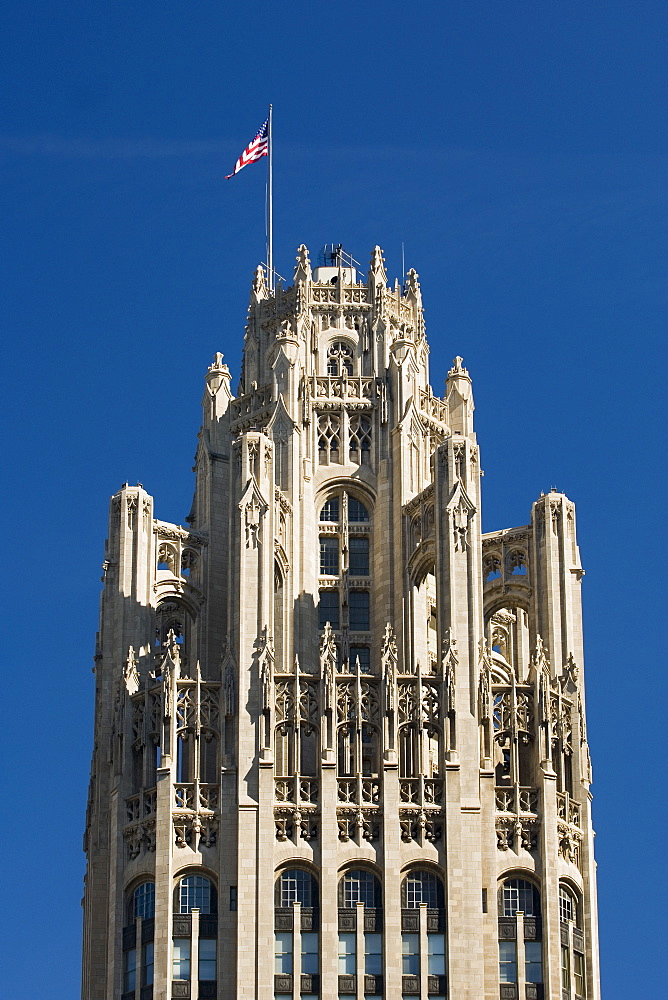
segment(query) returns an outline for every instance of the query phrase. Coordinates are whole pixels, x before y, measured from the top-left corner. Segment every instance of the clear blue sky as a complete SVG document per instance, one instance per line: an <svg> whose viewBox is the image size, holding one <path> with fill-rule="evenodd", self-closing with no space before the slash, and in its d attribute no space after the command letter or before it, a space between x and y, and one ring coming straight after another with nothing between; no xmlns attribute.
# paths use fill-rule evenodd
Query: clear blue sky
<svg viewBox="0 0 668 1000"><path fill-rule="evenodd" d="M665 837L665 671L664 524L658 521L666 490L664 430L668 171L666 39L668 8L663 0L535 0L355 3L92 2L88 0L6 0L0 15L2 268L5 523L4 760L5 920L3 985L12 1000L72 1000L79 992L81 843L92 736L92 658L109 495L124 481L141 481L155 497L157 517L181 522L189 509L203 375L216 349L237 373L252 270L264 255L264 165L253 165L228 182L224 178L274 102L276 267L290 277L297 245L341 241L365 266L374 243L383 246L392 278L401 272L401 241L423 284L434 388L439 393L452 357L461 353L473 377L483 463L486 530L526 523L533 498L554 484L576 501L584 566L589 730L593 758L604 998L659 996L664 990Z"/></svg>

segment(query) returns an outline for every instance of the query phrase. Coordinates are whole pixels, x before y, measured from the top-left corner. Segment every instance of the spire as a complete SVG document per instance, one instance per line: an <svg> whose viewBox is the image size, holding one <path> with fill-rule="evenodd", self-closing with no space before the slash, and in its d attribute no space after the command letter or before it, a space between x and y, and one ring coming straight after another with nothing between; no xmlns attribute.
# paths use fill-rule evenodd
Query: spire
<svg viewBox="0 0 668 1000"><path fill-rule="evenodd" d="M453 361L453 366L448 373L446 381L446 398L449 405L450 421L452 431L466 436L473 432L473 422L472 417L474 406L471 379L468 370L462 365L463 359L458 355Z"/></svg>
<svg viewBox="0 0 668 1000"><path fill-rule="evenodd" d="M311 267L308 250L306 246L303 244L298 247L296 262L297 262L294 273L294 283L295 285L302 281L307 281L311 280Z"/></svg>
<svg viewBox="0 0 668 1000"><path fill-rule="evenodd" d="M379 246L375 246L372 252L369 268L369 282L373 282L374 285L381 285L385 286L387 283L387 274L385 268L382 250Z"/></svg>

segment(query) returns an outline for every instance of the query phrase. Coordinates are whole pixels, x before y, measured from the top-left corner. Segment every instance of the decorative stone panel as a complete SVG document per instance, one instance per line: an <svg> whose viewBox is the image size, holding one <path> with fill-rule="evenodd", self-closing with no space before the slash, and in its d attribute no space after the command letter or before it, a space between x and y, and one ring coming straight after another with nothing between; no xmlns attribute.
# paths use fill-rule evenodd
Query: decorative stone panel
<svg viewBox="0 0 668 1000"><path fill-rule="evenodd" d="M372 932L377 931L382 931L382 911L374 908L365 908L364 913L364 930Z"/></svg>
<svg viewBox="0 0 668 1000"><path fill-rule="evenodd" d="M430 994L445 995L446 991L446 977L443 975L428 975L428 993Z"/></svg>
<svg viewBox="0 0 668 1000"><path fill-rule="evenodd" d="M185 915L174 915L173 920L173 936L181 938L190 937L191 935L191 926L192 922L190 913Z"/></svg>
<svg viewBox="0 0 668 1000"><path fill-rule="evenodd" d="M573 949L581 954L585 954L585 946L584 935L582 931L576 928L573 928L572 933L572 939Z"/></svg>
<svg viewBox="0 0 668 1000"><path fill-rule="evenodd" d="M352 994L356 993L356 975L338 975L338 990L339 994Z"/></svg>
<svg viewBox="0 0 668 1000"><path fill-rule="evenodd" d="M419 911L416 909L402 909L401 927L402 931L415 933L419 932Z"/></svg>
<svg viewBox="0 0 668 1000"><path fill-rule="evenodd" d="M319 975L302 974L300 978L301 994L318 994L320 985L319 980L320 979Z"/></svg>
<svg viewBox="0 0 668 1000"><path fill-rule="evenodd" d="M524 916L524 939L528 941L538 941L542 939L542 921L540 917L532 917Z"/></svg>
<svg viewBox="0 0 668 1000"><path fill-rule="evenodd" d="M217 916L213 915L200 915L199 928L199 938L217 938L218 921Z"/></svg>
<svg viewBox="0 0 668 1000"><path fill-rule="evenodd" d="M498 934L499 940L516 940L517 928L516 919L513 917L500 917L498 923Z"/></svg>
<svg viewBox="0 0 668 1000"><path fill-rule="evenodd" d="M517 984L500 984L500 1000L518 1000L518 989Z"/></svg>
<svg viewBox="0 0 668 1000"><path fill-rule="evenodd" d="M293 907L288 908L276 908L274 912L274 920L275 930L280 931L289 931L293 930Z"/></svg>
<svg viewBox="0 0 668 1000"><path fill-rule="evenodd" d="M364 975L364 991L365 995L382 995L383 991L383 976Z"/></svg>
<svg viewBox="0 0 668 1000"><path fill-rule="evenodd" d="M435 908L427 909L427 932L436 932L444 930L444 911Z"/></svg>
<svg viewBox="0 0 668 1000"><path fill-rule="evenodd" d="M172 998L190 998L190 982L182 981L173 981L172 986Z"/></svg>
<svg viewBox="0 0 668 1000"><path fill-rule="evenodd" d="M350 932L356 930L356 911L354 910L340 908L338 912L338 927L339 931Z"/></svg>
<svg viewBox="0 0 668 1000"><path fill-rule="evenodd" d="M404 975L402 978L402 992L404 995L413 994L420 994L420 977L415 975Z"/></svg>
<svg viewBox="0 0 668 1000"><path fill-rule="evenodd" d="M526 1000L544 1000L544 988L543 984L538 984L528 983L525 985L526 995Z"/></svg>
<svg viewBox="0 0 668 1000"><path fill-rule="evenodd" d="M317 930L317 919L315 916L316 911L312 908L301 907L301 930L308 932L313 931L314 925ZM302 988L302 992L310 992L308 991L304 991Z"/></svg>
<svg viewBox="0 0 668 1000"><path fill-rule="evenodd" d="M274 991L277 993L292 993L292 975L275 975L274 980Z"/></svg>

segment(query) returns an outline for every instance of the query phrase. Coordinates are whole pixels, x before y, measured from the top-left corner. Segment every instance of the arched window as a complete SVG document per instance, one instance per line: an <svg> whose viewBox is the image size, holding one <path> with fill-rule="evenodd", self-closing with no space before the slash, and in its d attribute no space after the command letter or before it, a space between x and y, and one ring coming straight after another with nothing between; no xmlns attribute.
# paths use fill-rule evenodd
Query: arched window
<svg viewBox="0 0 668 1000"><path fill-rule="evenodd" d="M418 730L416 725L412 723L400 727L399 732L399 776L402 778L410 778L419 776L420 768L418 737Z"/></svg>
<svg viewBox="0 0 668 1000"><path fill-rule="evenodd" d="M410 909L418 908L421 904L425 904L430 908L442 909L444 905L444 893L442 880L430 870L418 869L410 872L403 880L401 888L401 908Z"/></svg>
<svg viewBox="0 0 668 1000"><path fill-rule="evenodd" d="M365 414L354 414L349 417L348 436L349 460L357 464L369 464L370 456L372 432L372 422L371 417Z"/></svg>
<svg viewBox="0 0 668 1000"><path fill-rule="evenodd" d="M577 997L584 997L586 988L584 944L584 937L581 927L581 910L577 894L562 882L559 887L559 908L561 927L561 979L562 989Z"/></svg>
<svg viewBox="0 0 668 1000"><path fill-rule="evenodd" d="M540 894L534 883L522 878L509 878L504 880L499 890L499 916L505 922L503 936L499 940L499 975L500 983L517 983L517 966L524 966L524 981L529 984L543 983L542 961L541 924L540 920L541 912ZM522 913L521 924L517 924L517 913ZM514 929L513 934L509 933L508 922ZM523 929L523 934L518 933L520 925Z"/></svg>
<svg viewBox="0 0 668 1000"><path fill-rule="evenodd" d="M379 879L371 872L363 869L348 871L339 882L339 904L345 908L354 908L359 902L367 908L377 909L382 907L382 892Z"/></svg>
<svg viewBox="0 0 668 1000"><path fill-rule="evenodd" d="M292 995L293 981L294 955L301 955L300 965L302 977L318 976L319 972L319 931L317 914L318 900L318 884L313 875L305 869L294 868L283 871L275 882L275 900L276 912L274 983L276 995L286 994L286 1000ZM290 919L288 923L281 910L292 908L294 904L301 904L301 921ZM286 923L293 928L284 930ZM300 987L304 990L304 978Z"/></svg>
<svg viewBox="0 0 668 1000"><path fill-rule="evenodd" d="M327 497L320 508L319 519L321 525L319 567L321 582L318 611L319 629L323 629L328 621L335 632L347 625L351 632L370 632L372 619L371 596L366 580L359 578L368 577L371 571L371 539L369 510L361 500L346 491L340 490ZM359 656L361 673L371 672L370 657L366 637L359 636L356 643L349 650L344 670L355 673L355 661ZM350 590L341 588L346 575L348 579L355 578L355 587Z"/></svg>
<svg viewBox="0 0 668 1000"><path fill-rule="evenodd" d="M177 888L176 912L180 914L189 914L194 908L199 909L201 915L215 914L217 910L216 904L217 900L215 888L207 877L191 875L181 879Z"/></svg>
<svg viewBox="0 0 668 1000"><path fill-rule="evenodd" d="M404 878L401 885L402 922L402 975L419 977L424 963L426 963L428 976L439 976L438 993L445 993L445 975L444 892L442 880L432 871L424 869L416 869L409 872ZM439 921L435 922L432 918L427 922L425 913L421 908L424 904L431 911L437 911ZM426 934L426 956L423 950L422 933ZM419 915L409 911L419 910Z"/></svg>
<svg viewBox="0 0 668 1000"><path fill-rule="evenodd" d="M155 910L155 882L147 881L137 886L131 894L128 903L129 926L123 934L123 993L133 993L138 982L143 986L153 985L154 965L153 922ZM135 923L139 918L142 922L141 942L138 938Z"/></svg>
<svg viewBox="0 0 668 1000"><path fill-rule="evenodd" d="M344 342L334 342L330 346L327 352L327 374L334 377L339 376L353 376L353 352L351 346Z"/></svg>

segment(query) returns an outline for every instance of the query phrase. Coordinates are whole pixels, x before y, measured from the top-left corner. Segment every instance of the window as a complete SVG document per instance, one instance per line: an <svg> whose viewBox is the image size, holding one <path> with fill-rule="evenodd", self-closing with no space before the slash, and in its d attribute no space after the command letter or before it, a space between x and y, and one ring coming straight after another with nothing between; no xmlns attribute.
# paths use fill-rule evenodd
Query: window
<svg viewBox="0 0 668 1000"><path fill-rule="evenodd" d="M277 905L281 907L291 907L295 902L309 908L317 906L317 884L310 872L300 869L289 869L282 873L277 882Z"/></svg>
<svg viewBox="0 0 668 1000"><path fill-rule="evenodd" d="M429 907L442 909L444 905L444 896L442 882L433 872L425 870L418 870L408 873L402 884L402 908L417 908L424 903Z"/></svg>
<svg viewBox="0 0 668 1000"><path fill-rule="evenodd" d="M216 941L213 939L199 939L199 980L210 981L215 981L217 977L216 956Z"/></svg>
<svg viewBox="0 0 668 1000"><path fill-rule="evenodd" d="M349 597L349 613L350 627L351 631L368 631L370 626L369 624L370 610L370 594L366 591L351 591Z"/></svg>
<svg viewBox="0 0 668 1000"><path fill-rule="evenodd" d="M178 980L190 980L190 938L174 938L173 943L172 974L172 978Z"/></svg>
<svg viewBox="0 0 668 1000"><path fill-rule="evenodd" d="M499 978L501 983L517 983L516 941L499 941Z"/></svg>
<svg viewBox="0 0 668 1000"><path fill-rule="evenodd" d="M320 575L328 575L337 576L339 572L339 545L337 537L320 537Z"/></svg>
<svg viewBox="0 0 668 1000"><path fill-rule="evenodd" d="M144 882L136 888L133 895L132 916L135 921L137 918L148 919L153 919L155 907L155 884L152 882Z"/></svg>
<svg viewBox="0 0 668 1000"><path fill-rule="evenodd" d="M371 418L365 414L355 414L350 416L349 421L349 460L354 463L359 464L368 464L370 457L372 426Z"/></svg>
<svg viewBox="0 0 668 1000"><path fill-rule="evenodd" d="M379 880L370 872L363 870L354 870L345 874L341 881L343 888L343 898L342 903L345 908L354 908L359 902L368 908L378 908L382 905L381 900L381 890Z"/></svg>
<svg viewBox="0 0 668 1000"><path fill-rule="evenodd" d="M321 522L332 522L337 523L339 520L339 498L335 496L327 500L321 509L319 518Z"/></svg>
<svg viewBox="0 0 668 1000"><path fill-rule="evenodd" d="M348 520L352 523L369 523L369 514L367 509L360 501L349 495L348 502Z"/></svg>
<svg viewBox="0 0 668 1000"><path fill-rule="evenodd" d="M330 345L327 354L327 374L334 377L339 376L353 376L353 352L351 346L343 342L335 342Z"/></svg>
<svg viewBox="0 0 668 1000"><path fill-rule="evenodd" d="M124 952L124 960L123 993L134 992L136 985L136 967L137 953L135 947Z"/></svg>
<svg viewBox="0 0 668 1000"><path fill-rule="evenodd" d="M365 933L364 937L365 951L365 962L364 971L366 975L381 976L383 971L382 954L382 933Z"/></svg>
<svg viewBox="0 0 668 1000"><path fill-rule="evenodd" d="M585 984L584 961L584 956L576 951L573 956L573 965L575 992L578 997L585 997Z"/></svg>
<svg viewBox="0 0 668 1000"><path fill-rule="evenodd" d="M359 661L359 667L360 673L366 674L370 673L370 648L367 646L352 645L349 650L349 671L357 673L357 661Z"/></svg>
<svg viewBox="0 0 668 1000"><path fill-rule="evenodd" d="M369 537L356 537L354 536L349 538L349 574L352 576L369 576ZM337 547L337 573L338 571L338 545ZM322 551L322 540L321 542L321 553Z"/></svg>
<svg viewBox="0 0 668 1000"><path fill-rule="evenodd" d="M504 882L502 892L502 916L513 916L519 911L523 912L525 916L540 916L540 900L538 892L533 884L523 879L509 879Z"/></svg>
<svg viewBox="0 0 668 1000"><path fill-rule="evenodd" d="M142 960L142 986L152 985L154 980L154 945L152 941L143 945Z"/></svg>
<svg viewBox="0 0 668 1000"><path fill-rule="evenodd" d="M570 954L568 946L562 945L561 948L561 979L562 989L565 991L570 991Z"/></svg>
<svg viewBox="0 0 668 1000"><path fill-rule="evenodd" d="M318 422L318 442L319 462L322 464L335 463L339 463L340 433L341 435L340 419L338 415L333 413L328 413L319 415Z"/></svg>
<svg viewBox="0 0 668 1000"><path fill-rule="evenodd" d="M527 983L542 983L543 979L542 974L542 944L538 941L525 941L525 979Z"/></svg>
<svg viewBox="0 0 668 1000"><path fill-rule="evenodd" d="M275 934L275 973L287 975L292 974L293 968L293 939L292 932L288 931L277 931Z"/></svg>
<svg viewBox="0 0 668 1000"><path fill-rule="evenodd" d="M319 973L319 936L317 932L301 932L301 970L302 974L315 975Z"/></svg>
<svg viewBox="0 0 668 1000"><path fill-rule="evenodd" d="M419 934L413 933L402 933L402 975L419 975L420 971Z"/></svg>
<svg viewBox="0 0 668 1000"><path fill-rule="evenodd" d="M338 975L354 975L356 971L356 933L339 933L338 970Z"/></svg>
<svg viewBox="0 0 668 1000"><path fill-rule="evenodd" d="M206 915L216 913L215 898L215 890L207 878L192 875L182 879L179 884L178 895L178 907L177 912L181 914L188 914L194 909L199 909L200 913Z"/></svg>
<svg viewBox="0 0 668 1000"><path fill-rule="evenodd" d="M427 935L428 955L428 975L445 975L445 938L444 934L436 933L430 933Z"/></svg>
<svg viewBox="0 0 668 1000"><path fill-rule="evenodd" d="M578 927L578 915L577 902L572 892L562 884L559 889L559 904L560 920L565 923L574 922Z"/></svg>
<svg viewBox="0 0 668 1000"><path fill-rule="evenodd" d="M319 595L319 628L323 630L328 622L333 629L337 629L340 627L339 604L339 592L336 590L322 590Z"/></svg>

